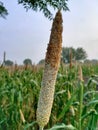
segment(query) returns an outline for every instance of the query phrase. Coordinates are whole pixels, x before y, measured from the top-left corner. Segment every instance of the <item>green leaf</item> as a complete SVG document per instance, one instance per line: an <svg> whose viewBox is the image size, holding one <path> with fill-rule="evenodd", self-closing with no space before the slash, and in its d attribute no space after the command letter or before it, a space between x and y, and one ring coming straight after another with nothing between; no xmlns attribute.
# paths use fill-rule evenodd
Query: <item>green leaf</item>
<svg viewBox="0 0 98 130"><path fill-rule="evenodd" d="M97 126L98 118L98 113L95 112L97 111L93 111L91 117L90 121L88 123L88 128L92 130L96 130Z"/></svg>
<svg viewBox="0 0 98 130"><path fill-rule="evenodd" d="M7 118L3 119L4 120L0 121L0 125L7 120L5 119Z"/></svg>
<svg viewBox="0 0 98 130"><path fill-rule="evenodd" d="M22 95L20 90L18 94L19 95L18 99L20 103L21 102L23 101Z"/></svg>
<svg viewBox="0 0 98 130"><path fill-rule="evenodd" d="M26 0L18 0L18 3L23 5L26 10L31 9L35 11L42 11L45 17L48 17L51 21L53 19L53 15L49 8L49 6L53 8L53 9L57 9L57 10L61 9L65 11L67 11L68 10L69 12L69 8L67 6L67 1L69 0L60 0L62 1L58 0L50 0L52 1L48 0L37 0L39 1L35 0L28 0L30 1Z"/></svg>
<svg viewBox="0 0 98 130"><path fill-rule="evenodd" d="M63 118L65 114L68 110L72 104L74 99L75 99L76 95L76 93L74 93L65 105L63 110L61 112L58 117L58 120L62 118L62 116Z"/></svg>
<svg viewBox="0 0 98 130"><path fill-rule="evenodd" d="M58 92L56 92L55 96L58 96L56 95L62 94L66 92L66 90L62 90Z"/></svg>
<svg viewBox="0 0 98 130"><path fill-rule="evenodd" d="M88 106L95 104L98 104L98 100L94 100L90 101L87 105Z"/></svg>
<svg viewBox="0 0 98 130"><path fill-rule="evenodd" d="M98 94L98 91L88 91L84 94L84 98L89 94L94 94L92 93L97 94Z"/></svg>
<svg viewBox="0 0 98 130"><path fill-rule="evenodd" d="M2 2L0 0L0 17L7 18L4 16L8 15L8 11L7 10L4 6Z"/></svg>
<svg viewBox="0 0 98 130"><path fill-rule="evenodd" d="M76 130L76 128L70 124L71 125L66 125L63 123L61 124L55 125L51 128L47 130L55 130L63 128L66 128L68 130Z"/></svg>
<svg viewBox="0 0 98 130"><path fill-rule="evenodd" d="M85 115L83 115L81 119L83 120L89 116L93 114L98 116L98 114L96 110L94 109L89 110Z"/></svg>
<svg viewBox="0 0 98 130"><path fill-rule="evenodd" d="M29 81L37 87L39 87L38 83L36 83L38 82L32 79Z"/></svg>
<svg viewBox="0 0 98 130"><path fill-rule="evenodd" d="M26 124L24 128L24 130L26 130L30 127L36 124L37 122L35 120L34 122Z"/></svg>

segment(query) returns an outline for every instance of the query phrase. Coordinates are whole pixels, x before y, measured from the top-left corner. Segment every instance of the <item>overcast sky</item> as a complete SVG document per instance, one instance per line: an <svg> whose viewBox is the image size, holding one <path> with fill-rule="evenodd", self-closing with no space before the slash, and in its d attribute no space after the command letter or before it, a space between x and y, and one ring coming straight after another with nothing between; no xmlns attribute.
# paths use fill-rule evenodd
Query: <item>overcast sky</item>
<svg viewBox="0 0 98 130"><path fill-rule="evenodd" d="M46 18L44 16L41 12L35 12L31 10L27 12L25 10L22 5L18 5L16 0L11 0L11 2L8 1L10 0L2 0L0 1L4 2L4 6L8 9L9 15L8 15L6 20L2 18L0 18L0 62L2 62L3 56L3 52L6 51L6 59L9 59L15 62L15 60L18 64L22 64L24 59L29 58L32 60L32 63L38 63L39 61L40 60L45 58L45 56L47 45L49 40L52 21L50 21ZM66 47L72 47L76 48L78 47L82 47L86 50L89 59L98 59L98 0L69 0L68 5L70 12L63 12L63 46Z"/></svg>

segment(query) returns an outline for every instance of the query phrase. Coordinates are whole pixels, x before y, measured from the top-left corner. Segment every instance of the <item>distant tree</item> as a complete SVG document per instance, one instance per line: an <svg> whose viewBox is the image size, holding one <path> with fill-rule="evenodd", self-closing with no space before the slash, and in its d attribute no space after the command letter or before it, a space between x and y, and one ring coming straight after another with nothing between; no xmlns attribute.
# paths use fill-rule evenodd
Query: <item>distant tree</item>
<svg viewBox="0 0 98 130"><path fill-rule="evenodd" d="M24 60L23 63L25 65L32 65L32 60L28 58Z"/></svg>
<svg viewBox="0 0 98 130"><path fill-rule="evenodd" d="M5 60L5 65L8 66L12 66L13 65L13 61L9 60Z"/></svg>
<svg viewBox="0 0 98 130"><path fill-rule="evenodd" d="M6 15L8 15L8 11L7 10L4 6L2 2L0 0L0 17L6 18Z"/></svg>
<svg viewBox="0 0 98 130"><path fill-rule="evenodd" d="M90 64L91 62L91 60L87 59L85 60L84 61L85 64Z"/></svg>
<svg viewBox="0 0 98 130"><path fill-rule="evenodd" d="M91 60L87 59L83 61L85 62L83 63L88 64L98 64L98 60L97 59L93 59Z"/></svg>
<svg viewBox="0 0 98 130"><path fill-rule="evenodd" d="M38 64L40 65L45 63L45 59L41 59L43 60L40 60Z"/></svg>
<svg viewBox="0 0 98 130"><path fill-rule="evenodd" d="M75 49L72 47L63 47L62 50L62 57L64 64L65 62L68 63L70 62L70 54L72 59L73 60L78 60L76 61L85 60L87 58L87 54L85 50L83 48L79 48Z"/></svg>
<svg viewBox="0 0 98 130"><path fill-rule="evenodd" d="M85 60L87 58L87 54L85 50L81 47L76 49L76 54L75 58L77 61L81 60Z"/></svg>
<svg viewBox="0 0 98 130"><path fill-rule="evenodd" d="M91 62L93 64L98 64L98 60L96 59L92 59Z"/></svg>
<svg viewBox="0 0 98 130"><path fill-rule="evenodd" d="M75 49L72 47L63 47L62 50L62 59L64 63L69 63L70 61L70 53L72 55L72 59L76 58L75 57Z"/></svg>

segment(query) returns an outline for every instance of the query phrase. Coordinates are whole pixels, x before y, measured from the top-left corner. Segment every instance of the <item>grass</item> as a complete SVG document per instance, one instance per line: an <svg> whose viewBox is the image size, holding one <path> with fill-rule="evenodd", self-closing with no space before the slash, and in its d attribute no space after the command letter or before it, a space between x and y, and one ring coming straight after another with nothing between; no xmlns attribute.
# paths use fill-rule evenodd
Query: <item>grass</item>
<svg viewBox="0 0 98 130"><path fill-rule="evenodd" d="M66 129L71 130L76 128L77 129L84 130L88 129L95 130L98 128L98 77L97 66L93 65L88 67L87 65L82 66L83 70L83 74L84 82L80 83L79 84L78 77L78 69L74 65L70 70L69 66L61 66L58 73L56 85L55 90L54 101L50 119L49 122L45 128L46 129L50 130L59 129ZM18 69L12 71L7 68L0 68L0 122L0 130L39 130L38 125L36 121L36 113L38 98L42 78L43 68L34 69L34 66L32 70L32 68L28 68ZM23 115L25 120L25 122L24 123L21 117L20 110L21 109ZM70 99L69 96L69 91L70 93Z"/></svg>

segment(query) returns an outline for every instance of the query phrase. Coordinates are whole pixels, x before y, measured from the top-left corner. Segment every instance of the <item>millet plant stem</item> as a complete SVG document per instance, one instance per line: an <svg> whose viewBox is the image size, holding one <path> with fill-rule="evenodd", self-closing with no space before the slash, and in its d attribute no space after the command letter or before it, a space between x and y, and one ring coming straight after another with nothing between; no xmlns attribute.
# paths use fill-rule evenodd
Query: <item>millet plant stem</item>
<svg viewBox="0 0 98 130"><path fill-rule="evenodd" d="M79 78L78 76L79 80L79 92L80 96L79 101L79 130L82 130L81 118L82 114L83 102L83 81L84 83L83 77L82 68L83 67L79 66L79 72L78 70Z"/></svg>
<svg viewBox="0 0 98 130"><path fill-rule="evenodd" d="M43 126L42 128L41 126L39 130L43 130Z"/></svg>
<svg viewBox="0 0 98 130"><path fill-rule="evenodd" d="M83 102L83 84L81 80L80 82L80 99L79 112L79 130L82 130L81 118L82 114Z"/></svg>

